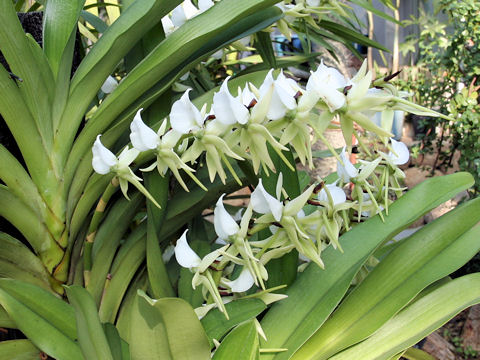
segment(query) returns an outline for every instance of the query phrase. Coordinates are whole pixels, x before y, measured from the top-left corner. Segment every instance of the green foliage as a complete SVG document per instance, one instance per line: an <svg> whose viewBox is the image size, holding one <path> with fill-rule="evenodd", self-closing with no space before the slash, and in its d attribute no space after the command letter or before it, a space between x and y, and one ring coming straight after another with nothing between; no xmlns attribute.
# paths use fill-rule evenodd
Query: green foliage
<svg viewBox="0 0 480 360"><path fill-rule="evenodd" d="M480 190L480 145L478 141L480 134L480 114L478 110L478 91L480 84L480 51L478 45L480 41L480 5L474 0L463 1L441 0L438 4L437 12L442 12L447 18L446 22L440 21L437 17L424 13L417 19L405 23L420 26L419 38L413 36L404 44L403 52L414 51L414 43L418 45L419 52L418 69L411 69L409 82L403 84L406 90L413 92L416 101L452 117L455 121L428 117L420 118L418 126L422 131L421 139L424 145L424 152L437 151L437 159L434 166L451 167L455 151L460 153L459 165L461 170L468 171L475 177L476 183L473 191L476 195ZM436 128L440 128L441 134L436 133Z"/></svg>

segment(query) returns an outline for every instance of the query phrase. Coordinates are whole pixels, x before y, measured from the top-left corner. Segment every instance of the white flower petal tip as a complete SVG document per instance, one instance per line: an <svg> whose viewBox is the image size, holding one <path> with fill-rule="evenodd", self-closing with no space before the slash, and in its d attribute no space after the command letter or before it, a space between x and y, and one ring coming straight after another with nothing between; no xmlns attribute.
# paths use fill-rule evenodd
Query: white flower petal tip
<svg viewBox="0 0 480 360"><path fill-rule="evenodd" d="M92 159L92 166L95 172L102 175L108 174L110 171L112 166L117 165L118 161L115 155L102 144L100 140L101 135L98 135L92 149L93 158Z"/></svg>
<svg viewBox="0 0 480 360"><path fill-rule="evenodd" d="M225 209L223 203L223 198L225 195L224 193L218 200L215 207L214 212L214 225L215 231L219 238L224 240L231 236L235 234L239 231L239 226L233 218Z"/></svg>
<svg viewBox="0 0 480 360"><path fill-rule="evenodd" d="M320 5L320 0L306 0L307 5L311 7L319 7Z"/></svg>
<svg viewBox="0 0 480 360"><path fill-rule="evenodd" d="M270 104L267 115L267 118L271 120L278 120L282 118L286 115L287 111L295 109L297 105L295 96L300 89L293 79L289 79L281 72L275 81L273 78L273 70L270 70L259 90L262 98L267 95L273 86L273 91L271 95Z"/></svg>
<svg viewBox="0 0 480 360"><path fill-rule="evenodd" d="M162 25L165 33L165 36L168 36L175 31L175 27L173 23L168 15L165 15L161 20Z"/></svg>
<svg viewBox="0 0 480 360"><path fill-rule="evenodd" d="M333 201L333 206L338 205L346 202L346 195L342 188L339 187L334 184L327 184L326 187L330 194ZM329 198L328 197L326 189L322 189L318 195L318 200L320 201L329 202Z"/></svg>
<svg viewBox="0 0 480 360"><path fill-rule="evenodd" d="M346 147L344 147L340 155L341 161L342 159L343 164L339 161L337 161L337 174L341 180L342 179L345 182L349 182L351 178L355 178L358 174L358 171L348 158L346 152Z"/></svg>
<svg viewBox="0 0 480 360"><path fill-rule="evenodd" d="M182 267L191 269L199 266L201 262L200 257L192 250L188 244L186 236L187 229L177 241L174 252L175 252L175 256L177 261Z"/></svg>
<svg viewBox="0 0 480 360"><path fill-rule="evenodd" d="M221 123L225 125L232 125L236 123L246 124L249 118L249 111L244 105L241 99L233 97L230 92L228 86L228 81L230 77L228 77L223 83L220 89L220 91L214 94L213 101L212 109L215 115L217 120Z"/></svg>
<svg viewBox="0 0 480 360"><path fill-rule="evenodd" d="M395 165L402 165L407 163L409 159L410 156L408 148L406 144L404 143L391 138L392 148L394 152L389 152L388 156Z"/></svg>
<svg viewBox="0 0 480 360"><path fill-rule="evenodd" d="M189 97L189 93L192 89L188 89L182 96L182 97L173 104L170 114L170 122L173 129L178 132L182 134L186 134L193 130L199 130L203 125L204 121L200 112L190 100Z"/></svg>
<svg viewBox="0 0 480 360"><path fill-rule="evenodd" d="M149 150L154 149L158 146L159 142L159 138L157 134L143 122L140 114L143 109L139 109L130 125L130 129L131 131L130 135L130 139L134 148L140 151L145 151Z"/></svg>
<svg viewBox="0 0 480 360"><path fill-rule="evenodd" d="M262 180L259 178L259 182L251 196L251 202L253 210L258 213L263 214L272 213L276 221L280 221L282 216L283 208L283 204L278 200L268 193L264 188L262 184Z"/></svg>
<svg viewBox="0 0 480 360"><path fill-rule="evenodd" d="M254 278L248 269L248 268L244 267L237 279L236 279L232 281L228 280L224 280L224 282L231 290L231 291L235 293L244 292L248 290L253 286L254 282Z"/></svg>
<svg viewBox="0 0 480 360"><path fill-rule="evenodd" d="M101 88L101 91L106 94L108 94L112 92L117 88L118 84L117 80L113 77L112 76L108 76Z"/></svg>

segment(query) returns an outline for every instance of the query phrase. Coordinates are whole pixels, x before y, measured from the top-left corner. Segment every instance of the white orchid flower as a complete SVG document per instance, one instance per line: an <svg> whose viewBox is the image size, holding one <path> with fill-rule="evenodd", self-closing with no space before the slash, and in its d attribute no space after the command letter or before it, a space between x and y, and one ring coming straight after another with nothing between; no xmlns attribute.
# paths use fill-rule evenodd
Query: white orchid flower
<svg viewBox="0 0 480 360"><path fill-rule="evenodd" d="M196 16L200 11L192 4L191 0L185 0L182 4L178 5L172 12L171 20L175 27L179 27L183 25L186 21Z"/></svg>
<svg viewBox="0 0 480 360"><path fill-rule="evenodd" d="M181 237L177 241L174 251L176 260L182 267L192 269L199 267L201 263L201 259L191 248L188 244L186 236L188 230L185 230Z"/></svg>
<svg viewBox="0 0 480 360"><path fill-rule="evenodd" d="M113 166L117 164L118 161L115 155L102 144L100 139L101 135L98 135L92 149L93 156L92 161L92 166L95 172L102 175L108 174Z"/></svg>
<svg viewBox="0 0 480 360"><path fill-rule="evenodd" d="M225 279L222 279L222 283L229 287L233 293L237 293L244 292L250 289L254 284L255 280L247 266L244 266L239 276L233 281Z"/></svg>
<svg viewBox="0 0 480 360"><path fill-rule="evenodd" d="M214 2L211 0L198 0L198 6L200 10L200 12L203 12L214 6Z"/></svg>
<svg viewBox="0 0 480 360"><path fill-rule="evenodd" d="M402 165L408 162L410 156L408 148L406 144L404 143L391 138L391 141L393 153L391 150L388 154L389 159L396 165Z"/></svg>
<svg viewBox="0 0 480 360"><path fill-rule="evenodd" d="M271 120L278 120L284 117L289 110L293 110L296 108L297 104L295 96L300 89L296 83L296 82L291 79L287 79L283 74L283 72L280 73L276 80L273 79L273 68L267 75L259 90L261 97L266 96L273 86L269 107L267 114L267 118Z"/></svg>
<svg viewBox="0 0 480 360"><path fill-rule="evenodd" d="M313 92L326 103L331 113L343 107L346 101L346 97L342 91L337 90L342 89L348 84L345 78L337 69L325 66L322 61L316 72L312 72L306 86L307 92Z"/></svg>
<svg viewBox="0 0 480 360"><path fill-rule="evenodd" d="M173 129L182 134L186 134L193 130L195 131L200 129L204 123L201 113L189 99L189 93L192 89L188 89L182 96L182 97L173 104L170 114L170 123Z"/></svg>
<svg viewBox="0 0 480 360"><path fill-rule="evenodd" d="M130 125L131 132L130 135L130 139L134 148L140 151L145 151L155 149L160 144L160 139L158 135L150 128L144 123L142 119L140 114L143 109L139 109Z"/></svg>
<svg viewBox="0 0 480 360"><path fill-rule="evenodd" d="M319 7L320 5L320 0L306 0L307 5L313 7Z"/></svg>
<svg viewBox="0 0 480 360"><path fill-rule="evenodd" d="M135 175L129 166L137 157L141 153L137 149L126 146L120 154L118 158L100 142L101 135L98 135L96 140L92 148L92 166L97 173L104 175L113 172L118 176L121 191L128 200L129 198L127 193L128 189L128 183L132 183L144 196L155 204L159 208L161 207L141 183L142 179Z"/></svg>
<svg viewBox="0 0 480 360"><path fill-rule="evenodd" d="M258 185L252 193L250 199L252 206L253 210L261 214L266 214L271 213L277 222L282 218L283 206L282 202L278 200L267 192L264 188L262 184L262 179L259 179Z"/></svg>
<svg viewBox="0 0 480 360"><path fill-rule="evenodd" d="M108 76L101 88L101 91L106 94L108 94L112 92L117 88L118 84L117 80L113 77L112 76Z"/></svg>
<svg viewBox="0 0 480 360"><path fill-rule="evenodd" d="M172 21L168 15L165 15L161 20L162 26L164 30L165 36L167 37L172 33L174 32L176 28Z"/></svg>
<svg viewBox="0 0 480 360"><path fill-rule="evenodd" d="M334 183L335 184L328 184L319 192L318 197L317 197L319 201L329 202L329 197L327 193L327 190L330 195L332 199L334 207L336 205L342 204L346 202L346 195L343 189L339 187Z"/></svg>
<svg viewBox="0 0 480 360"><path fill-rule="evenodd" d="M241 229L237 223L229 213L225 209L223 203L223 198L225 195L224 193L218 200L215 207L214 212L214 225L215 231L217 235L220 239L225 240L231 236L237 233Z"/></svg>
<svg viewBox="0 0 480 360"><path fill-rule="evenodd" d="M238 123L242 124L242 125L246 124L249 118L249 112L240 99L232 96L228 88L228 81L230 77L227 77L221 86L220 91L214 94L212 108L216 118L220 122L226 125L232 125Z"/></svg>
<svg viewBox="0 0 480 360"><path fill-rule="evenodd" d="M355 178L359 173L358 171L348 158L346 152L346 147L344 147L340 155L341 161L342 159L343 164L339 161L337 161L337 174L341 180L342 179L345 182L350 182L350 178Z"/></svg>

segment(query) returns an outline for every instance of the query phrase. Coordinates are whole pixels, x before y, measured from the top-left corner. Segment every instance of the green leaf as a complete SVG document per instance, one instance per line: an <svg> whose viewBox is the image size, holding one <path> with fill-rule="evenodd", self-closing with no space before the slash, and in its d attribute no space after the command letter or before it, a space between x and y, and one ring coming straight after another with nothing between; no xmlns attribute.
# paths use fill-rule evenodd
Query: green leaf
<svg viewBox="0 0 480 360"><path fill-rule="evenodd" d="M123 198L115 203L111 209L97 232L93 249L93 263L89 281L86 286L87 290L91 293L96 303L99 304L104 288L108 272L110 270L115 253L125 232L128 228L132 219L143 201L143 195L137 192L130 197L130 201Z"/></svg>
<svg viewBox="0 0 480 360"><path fill-rule="evenodd" d="M229 333L216 351L213 360L231 360L233 355L236 360L256 360L260 358L259 349L259 343L258 334L253 320L251 320L239 325L230 333Z"/></svg>
<svg viewBox="0 0 480 360"><path fill-rule="evenodd" d="M52 292L52 289L49 282L54 281L46 270L39 258L33 254L31 250L20 241L5 233L0 232L0 277L5 278L10 278L30 283Z"/></svg>
<svg viewBox="0 0 480 360"><path fill-rule="evenodd" d="M325 271L314 264L309 265L303 273L299 274L296 281L287 291L288 298L274 305L261 322L268 340L264 346L271 348L289 348L287 352L274 355L266 355L265 359L287 359L319 328L341 300L358 270L380 244L389 239L413 222L419 217L461 191L471 186L473 182L471 175L464 173L458 173L452 175L430 179L420 184L405 194L392 205L385 223L377 216L357 225L351 230L343 235L340 240L344 253L329 247L323 252L322 257L325 264Z"/></svg>
<svg viewBox="0 0 480 360"><path fill-rule="evenodd" d="M117 317L117 313L131 280L145 259L146 247L146 240L144 228L138 228L130 234L127 239L118 252L111 267L109 279L105 286L99 309L99 315L101 322L109 322L113 323Z"/></svg>
<svg viewBox="0 0 480 360"><path fill-rule="evenodd" d="M342 360L352 359L352 356L364 360L387 358L413 345L438 328L466 308L480 302L480 273L473 273L454 280L409 305L394 317L386 323L369 338L329 359ZM415 357L412 359L432 359L425 357ZM409 359L413 358L408 356L403 355Z"/></svg>
<svg viewBox="0 0 480 360"><path fill-rule="evenodd" d="M256 49L257 49L261 56L263 61L268 64L269 68L276 68L276 59L271 40L269 32L261 31L255 34L255 40L254 45Z"/></svg>
<svg viewBox="0 0 480 360"><path fill-rule="evenodd" d="M64 58L66 52L71 52L70 59L73 57L73 46L66 46L71 42L70 38L75 36L77 23L79 15L85 0L75 0L71 1L57 0L48 0L45 7L43 23L43 48L53 72L55 78L59 77L59 71L61 67L62 58Z"/></svg>
<svg viewBox="0 0 480 360"><path fill-rule="evenodd" d="M40 350L33 345L29 340L23 339L21 340L9 340L0 342L0 358L4 359L13 360L38 360L40 357Z"/></svg>
<svg viewBox="0 0 480 360"><path fill-rule="evenodd" d="M369 38L357 33L346 27L337 23L331 21L325 20L321 20L319 24L320 27L333 33L339 36L348 41L354 42L372 47L388 52L390 52L390 50L377 42L370 39Z"/></svg>
<svg viewBox="0 0 480 360"><path fill-rule="evenodd" d="M446 276L463 265L480 250L480 225L473 227L480 221L480 198L468 202L444 215L416 232L398 246L378 265L370 273L362 283L354 289L322 327L306 342L293 358L304 359L326 359L339 351L368 337L403 307L428 285Z"/></svg>
<svg viewBox="0 0 480 360"><path fill-rule="evenodd" d="M114 325L110 323L103 323L103 327L107 340L109 344L113 359L114 360L130 360L130 356L128 344L124 340L120 338L118 331Z"/></svg>
<svg viewBox="0 0 480 360"><path fill-rule="evenodd" d="M136 297L131 319L130 340L130 351L132 360L155 359L170 360L205 360L210 359L210 350L208 340L198 318L189 304L180 298L163 298L156 300L151 299L144 293L140 291Z"/></svg>
<svg viewBox="0 0 480 360"><path fill-rule="evenodd" d="M92 25L99 33L103 33L107 30L108 26L104 21L97 16L87 11L83 10L81 12L81 16L84 20Z"/></svg>
<svg viewBox="0 0 480 360"><path fill-rule="evenodd" d="M381 11L376 8L367 0L351 0L349 1L360 6L364 8L365 10L370 11L376 15L385 19L391 22L401 25L401 22L397 20L393 17Z"/></svg>
<svg viewBox="0 0 480 360"><path fill-rule="evenodd" d="M412 347L402 354L403 357L409 360L436 360L434 357L422 350L415 348Z"/></svg>
<svg viewBox="0 0 480 360"><path fill-rule="evenodd" d="M147 269L152 293L155 298L168 297L174 297L174 292L172 288L162 256L158 235L163 224L167 211L169 184L169 176L166 175L162 177L157 170L153 172L144 174L146 188L159 203L162 209L158 209L150 200L147 203Z"/></svg>
<svg viewBox="0 0 480 360"><path fill-rule="evenodd" d="M104 331L99 319L96 306L94 300L90 294L85 288L75 285L65 287L69 301L75 309L77 324L78 341L85 359L91 359L114 360Z"/></svg>
<svg viewBox="0 0 480 360"><path fill-rule="evenodd" d="M230 319L226 319L224 314L217 309L217 308L210 311L200 320L207 334L211 345L213 345L213 339L220 341L224 335L237 325L243 322L256 317L267 308L264 302L258 299L241 299L225 304L225 306Z"/></svg>
<svg viewBox="0 0 480 360"><path fill-rule="evenodd" d="M74 340L76 338L75 317L73 308L66 303L45 290L33 285L10 279L0 279L0 303L12 319L16 324L18 329L22 331L33 344L53 358L75 360L84 360L80 348Z"/></svg>
<svg viewBox="0 0 480 360"><path fill-rule="evenodd" d="M5 328L15 329L17 328L15 323L10 317L3 307L0 306L0 327Z"/></svg>

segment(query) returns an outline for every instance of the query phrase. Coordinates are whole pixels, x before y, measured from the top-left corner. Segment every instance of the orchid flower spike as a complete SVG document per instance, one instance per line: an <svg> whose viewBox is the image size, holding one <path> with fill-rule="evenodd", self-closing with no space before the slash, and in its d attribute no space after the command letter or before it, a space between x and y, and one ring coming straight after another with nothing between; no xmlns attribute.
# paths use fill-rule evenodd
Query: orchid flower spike
<svg viewBox="0 0 480 360"><path fill-rule="evenodd" d="M134 148L140 151L145 151L155 149L160 144L160 139L158 135L150 128L146 125L143 121L140 114L143 109L139 109L136 114L130 126L131 132L130 139Z"/></svg>
<svg viewBox="0 0 480 360"><path fill-rule="evenodd" d="M408 162L409 158L410 157L408 148L405 143L396 140L392 138L390 139L391 141L393 153L391 150L388 154L389 159L396 165L402 165Z"/></svg>
<svg viewBox="0 0 480 360"><path fill-rule="evenodd" d="M225 195L224 193L218 200L215 207L214 212L214 225L215 231L218 237L223 240L227 240L231 236L237 233L240 229L238 224L233 218L225 209L223 203L223 199Z"/></svg>
<svg viewBox="0 0 480 360"><path fill-rule="evenodd" d="M342 160L343 164L339 161L337 161L337 174L342 181L346 182L350 182L350 178L355 178L359 173L358 171L348 158L346 152L346 147L344 147L340 155L340 159Z"/></svg>
<svg viewBox="0 0 480 360"><path fill-rule="evenodd" d="M101 91L106 94L108 94L112 92L117 88L118 84L117 80L113 77L112 76L108 76L101 88Z"/></svg>
<svg viewBox="0 0 480 360"><path fill-rule="evenodd" d="M345 105L346 99L345 95L343 93L343 89L347 84L347 80L337 69L325 66L322 61L316 72L312 72L306 87L307 91L315 94L325 102L331 113L339 109Z"/></svg>
<svg viewBox="0 0 480 360"><path fill-rule="evenodd" d="M283 206L282 202L278 200L267 192L264 188L262 184L262 179L259 179L258 185L252 193L250 200L254 211L261 214L267 214L271 213L277 222L282 218Z"/></svg>
<svg viewBox="0 0 480 360"><path fill-rule="evenodd" d="M173 104L170 114L170 123L173 129L178 132L182 134L186 134L191 131L195 131L200 130L204 123L201 113L189 99L189 93L192 89L188 89L182 96L182 97Z"/></svg>
<svg viewBox="0 0 480 360"><path fill-rule="evenodd" d="M243 125L246 124L249 118L249 112L240 99L233 97L229 91L228 86L228 81L231 77L227 77L221 86L220 91L214 94L212 108L215 115L219 122L226 125L232 125L238 123Z"/></svg>

